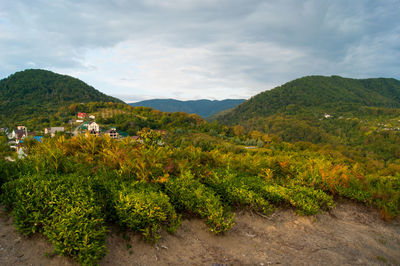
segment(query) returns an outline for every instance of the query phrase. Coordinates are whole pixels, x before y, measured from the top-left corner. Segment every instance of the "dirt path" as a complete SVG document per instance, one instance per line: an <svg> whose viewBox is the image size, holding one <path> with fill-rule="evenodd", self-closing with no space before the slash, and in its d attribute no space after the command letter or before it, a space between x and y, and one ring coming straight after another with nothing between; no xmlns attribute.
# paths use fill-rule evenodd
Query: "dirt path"
<svg viewBox="0 0 400 266"><path fill-rule="evenodd" d="M223 236L216 236L209 232L203 222L197 219L185 220L175 235L164 233L157 245L152 246L141 241L139 236L129 233L125 235L114 228L107 240L108 254L99 265L267 265L275 264L298 265L400 265L400 219L389 223L382 221L375 210L356 204L345 201L340 203L331 213L325 213L310 217L297 216L292 210L280 210L267 219L247 212L237 213L235 227ZM51 252L52 248L41 236L35 236L30 239L22 237L15 232L11 221L2 209L0 220L0 265L76 265L72 260L58 256L50 258L45 256L45 252Z"/></svg>

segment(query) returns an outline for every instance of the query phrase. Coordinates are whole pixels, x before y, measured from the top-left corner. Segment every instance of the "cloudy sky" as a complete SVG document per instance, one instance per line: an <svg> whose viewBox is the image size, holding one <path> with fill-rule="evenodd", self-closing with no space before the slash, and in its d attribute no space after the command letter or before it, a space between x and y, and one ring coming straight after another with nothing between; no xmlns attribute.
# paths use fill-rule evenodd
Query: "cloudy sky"
<svg viewBox="0 0 400 266"><path fill-rule="evenodd" d="M308 75L338 75L357 78L376 77L393 77L400 80L400 0L246 0L50 0L0 0L0 78L4 78L15 72L29 68L42 68L79 78L103 92L129 102L152 98L201 99L246 98L296 78Z"/></svg>

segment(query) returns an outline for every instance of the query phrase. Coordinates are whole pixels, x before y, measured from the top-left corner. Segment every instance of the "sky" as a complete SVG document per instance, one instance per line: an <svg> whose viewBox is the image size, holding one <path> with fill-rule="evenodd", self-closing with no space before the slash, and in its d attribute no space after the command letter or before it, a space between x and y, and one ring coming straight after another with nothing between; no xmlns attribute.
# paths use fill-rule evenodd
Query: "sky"
<svg viewBox="0 0 400 266"><path fill-rule="evenodd" d="M181 100L204 99L248 98L297 78L310 75L337 75L354 78L389 77L400 79L400 0L220 0L8 0L0 0L0 80L22 69L39 68L77 77L102 92L129 102L157 98L173 98Z"/></svg>

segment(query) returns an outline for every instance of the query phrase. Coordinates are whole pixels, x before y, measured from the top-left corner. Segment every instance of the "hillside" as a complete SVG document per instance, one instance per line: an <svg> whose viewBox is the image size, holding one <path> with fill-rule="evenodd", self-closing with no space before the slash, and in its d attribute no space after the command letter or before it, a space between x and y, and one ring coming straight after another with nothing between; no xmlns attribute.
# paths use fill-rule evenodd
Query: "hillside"
<svg viewBox="0 0 400 266"><path fill-rule="evenodd" d="M5 126L19 122L24 122L31 119L41 117L47 121L52 113L59 112L61 107L65 107L73 103L83 103L99 101L108 102L122 102L122 101L104 94L80 80L66 75L62 75L45 70L35 69L31 69L18 72L0 81L0 127Z"/></svg>
<svg viewBox="0 0 400 266"><path fill-rule="evenodd" d="M398 144L400 140L400 81L393 79L382 78L370 79L353 79L338 77L309 76L295 80L273 89L259 94L230 111L217 115L215 119L223 124L232 125L237 125L237 132L243 131L250 133L255 130L266 133L283 141L292 142L305 141L327 145L331 145L353 159L362 160L367 160L367 157L374 157L382 163L386 162L397 162L400 158L400 148Z"/></svg>
<svg viewBox="0 0 400 266"><path fill-rule="evenodd" d="M219 101L217 100L199 100L181 101L173 99L155 99L151 100L147 100L134 103L130 103L131 106L136 106L149 107L165 112L179 112L194 113L201 116L205 118L222 111L233 108L245 101L244 99L227 99Z"/></svg>
<svg viewBox="0 0 400 266"><path fill-rule="evenodd" d="M255 117L264 117L280 113L305 113L303 112L323 114L325 112L340 113L358 111L360 107L365 106L369 107L400 108L400 80L385 78L361 79L353 79L336 76L327 77L323 76L309 76L298 79L292 81L268 91L263 92L253 97L231 111L218 117L217 120L229 124L236 124Z"/></svg>

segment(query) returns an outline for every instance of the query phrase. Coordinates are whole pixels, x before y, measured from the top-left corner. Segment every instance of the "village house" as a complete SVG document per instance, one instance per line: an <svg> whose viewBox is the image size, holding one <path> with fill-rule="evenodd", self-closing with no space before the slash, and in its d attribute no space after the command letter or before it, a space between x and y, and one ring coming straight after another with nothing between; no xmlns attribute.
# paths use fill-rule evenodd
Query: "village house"
<svg viewBox="0 0 400 266"><path fill-rule="evenodd" d="M119 133L117 132L116 128L112 128L108 130L105 132L105 135L109 135L108 136L115 139L119 137Z"/></svg>
<svg viewBox="0 0 400 266"><path fill-rule="evenodd" d="M24 126L17 126L17 129L13 130L9 135L8 133L8 138L11 139L15 139L20 140L28 136L28 132L26 127Z"/></svg>
<svg viewBox="0 0 400 266"><path fill-rule="evenodd" d="M98 136L100 133L100 129L99 125L95 122L90 122L87 127L88 132L91 134Z"/></svg>
<svg viewBox="0 0 400 266"><path fill-rule="evenodd" d="M13 131L12 131L7 135L8 139L11 139L9 140L14 139L16 138L16 134L14 129Z"/></svg>
<svg viewBox="0 0 400 266"><path fill-rule="evenodd" d="M10 139L12 139L21 140L27 136L27 132L25 130L21 130L18 129L14 130L8 135L9 140Z"/></svg>
<svg viewBox="0 0 400 266"><path fill-rule="evenodd" d="M89 115L90 120L91 119L95 119L95 116L93 115Z"/></svg>
<svg viewBox="0 0 400 266"><path fill-rule="evenodd" d="M80 112L77 114L78 119L79 118L84 119L86 117L86 113Z"/></svg>
<svg viewBox="0 0 400 266"><path fill-rule="evenodd" d="M54 137L57 132L64 132L64 127L52 127L48 128L45 128L44 130L44 134L48 134L52 137Z"/></svg>

